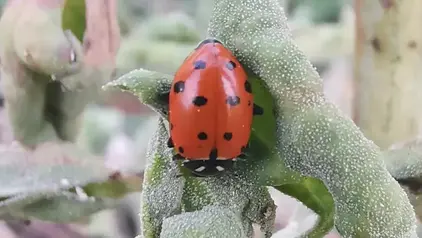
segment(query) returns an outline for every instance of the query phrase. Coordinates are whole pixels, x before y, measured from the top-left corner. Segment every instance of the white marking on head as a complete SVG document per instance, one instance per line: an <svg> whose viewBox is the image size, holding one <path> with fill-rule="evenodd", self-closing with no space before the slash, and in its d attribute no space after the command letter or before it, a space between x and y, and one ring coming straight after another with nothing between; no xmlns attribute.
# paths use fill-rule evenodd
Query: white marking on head
<svg viewBox="0 0 422 238"><path fill-rule="evenodd" d="M201 166L197 168L196 167L195 172L200 172L206 169L206 167L205 166Z"/></svg>
<svg viewBox="0 0 422 238"><path fill-rule="evenodd" d="M216 169L220 172L225 170L224 167L218 166L216 166Z"/></svg>

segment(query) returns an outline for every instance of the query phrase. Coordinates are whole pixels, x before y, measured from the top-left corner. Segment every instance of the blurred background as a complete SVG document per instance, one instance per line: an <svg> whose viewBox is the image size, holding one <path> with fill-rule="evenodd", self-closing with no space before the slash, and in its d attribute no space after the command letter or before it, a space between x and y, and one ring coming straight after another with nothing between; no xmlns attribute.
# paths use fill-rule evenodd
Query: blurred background
<svg viewBox="0 0 422 238"><path fill-rule="evenodd" d="M133 69L144 68L171 74L175 72L186 56L206 34L208 21L211 14L213 4L213 0L118 0L118 16L122 37L117 59L117 77ZM353 117L353 103L354 91L353 82L356 33L355 26L356 22L353 0L279 0L284 7L294 40L316 68L324 82L324 90L327 98L338 106L348 116ZM148 140L155 129L157 116L148 108L143 105L131 94L114 91L105 93L98 103L90 105L86 111L83 131L78 141L79 145L95 154L103 156L110 167L144 168L145 152ZM93 216L89 223L73 224L52 224L35 221L33 225L23 231L22 227L8 223L0 223L0 237L7 238L22 237L29 238L52 237L59 238L72 237L133 238L140 232L139 215L140 194L133 194L124 198L116 209L103 211ZM278 207L274 238L297 237L303 232L312 227L318 217L313 212L294 199L275 190L269 189ZM7 119L3 116L0 122L2 127L1 137L4 142L12 140L7 124ZM334 230L327 237L340 237ZM257 229L255 237L263 237Z"/></svg>

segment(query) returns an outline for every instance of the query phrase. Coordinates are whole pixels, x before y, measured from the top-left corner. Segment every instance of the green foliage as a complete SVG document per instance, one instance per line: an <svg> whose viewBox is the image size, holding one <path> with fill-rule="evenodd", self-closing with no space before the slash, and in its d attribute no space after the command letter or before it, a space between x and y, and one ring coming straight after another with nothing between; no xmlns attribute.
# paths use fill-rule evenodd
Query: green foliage
<svg viewBox="0 0 422 238"><path fill-rule="evenodd" d="M33 152L10 148L1 151L2 163L0 170L0 218L37 219L58 222L71 222L99 211L114 206L118 199L128 193L140 190L139 177L122 177L112 178L113 172L104 167L104 161L80 151L71 144L46 144L41 146ZM67 155L67 157L60 157L60 155Z"/></svg>
<svg viewBox="0 0 422 238"><path fill-rule="evenodd" d="M404 193L385 168L379 149L360 132L358 128L333 105L324 98L321 80L305 56L291 40L286 20L276 1L262 1L258 0L240 1L217 0L210 26L209 34L223 41L234 53L243 65L257 74L268 86L269 91L276 101L277 111L277 133L276 154L288 167L305 175L317 178L324 182L333 197L335 204L335 225L342 235L348 237L363 236L409 237L414 233L415 215Z"/></svg>
<svg viewBox="0 0 422 238"><path fill-rule="evenodd" d="M0 38L2 42L0 46L0 56L2 64L2 74L3 94L5 98L7 112L14 136L18 141L26 145L33 145L58 138L67 140L77 132L77 125L72 129L74 115L69 118L70 110L75 111L74 108L61 107L62 101L70 102L69 98L57 81L66 76L79 73L83 65L83 54L81 44L70 30L61 30L61 11L60 6L50 8L41 5L36 1L15 1L4 10L0 20ZM70 81L79 81L80 77L75 77ZM68 126L65 131L63 124ZM77 100L82 97L72 97ZM65 123L66 119L72 123ZM82 108L79 104L77 108Z"/></svg>
<svg viewBox="0 0 422 238"><path fill-rule="evenodd" d="M151 38L152 40L169 41L177 42L182 43L197 43L200 39L199 35L196 30L195 25L192 19L186 15L182 13L175 12L163 16L159 16L153 17L147 22L147 31L150 31L147 33Z"/></svg>
<svg viewBox="0 0 422 238"><path fill-rule="evenodd" d="M165 129L161 121L157 131L151 140L147 156L148 162L147 160L148 165L144 173L144 184L143 188L141 209L142 209L141 219L142 225L142 231L145 238L154 237L158 237L161 230L161 224L164 218L177 214L180 210L180 203L183 193L183 182L182 178L177 178L177 168L164 158L170 156L170 151L164 148L166 144L164 135Z"/></svg>
<svg viewBox="0 0 422 238"><path fill-rule="evenodd" d="M101 155L105 153L105 148L111 137L115 135L121 131L124 124L124 120L125 118L123 114L117 110L109 108L99 107L95 106L91 106L86 109L84 113L84 119L83 126L79 135L78 140L78 146L85 148L92 153L95 154Z"/></svg>
<svg viewBox="0 0 422 238"><path fill-rule="evenodd" d="M86 10L85 4L85 0L66 0L65 3L62 14L62 27L64 30L68 29L72 31L72 32L80 42L82 42L86 26L86 18L85 14Z"/></svg>
<svg viewBox="0 0 422 238"><path fill-rule="evenodd" d="M163 225L163 231L160 237L163 238L171 238L175 237L194 238L201 237L205 238L226 237L228 233L233 238L242 238L247 236L242 226L242 222L237 214L226 207L220 206L208 206L197 212L190 212L184 213L170 217L164 220ZM186 229L179 229L181 225Z"/></svg>
<svg viewBox="0 0 422 238"><path fill-rule="evenodd" d="M301 182L289 183L273 187L278 190L292 197L296 198L309 208L319 215L319 219L318 222L311 232L308 233L308 237L322 237L330 231L334 225L334 217L335 211L333 198L324 185L319 179L309 178L304 178Z"/></svg>
<svg viewBox="0 0 422 238"><path fill-rule="evenodd" d="M147 156L149 166L146 167L142 199L142 220L144 237L164 237L176 234L187 234L183 231L179 230L168 231L161 227L164 220L183 211L193 213L178 216L180 219L169 220L167 225L183 227L187 224L194 225L188 220L192 216L200 218L203 212L211 214L216 218L222 218L230 224L238 228L238 233L252 235L252 223L260 224L263 230L269 235L271 231L275 214L275 206L266 188L261 186L254 185L252 181L241 176L237 177L229 174L225 176L201 179L190 177L177 177L179 167L171 161L172 152L167 148L166 143L168 138L164 122L160 118L159 127L150 144ZM223 213L232 214L228 216L221 215L221 210L215 214L216 209L205 211L203 208L208 206L218 206L224 209ZM213 231L209 231L211 235L218 231L219 227L212 227ZM210 223L210 217L202 221ZM232 237L232 233L224 234ZM198 226L202 220L197 220ZM196 230L191 235L198 234Z"/></svg>
<svg viewBox="0 0 422 238"><path fill-rule="evenodd" d="M117 1L117 15L120 28L120 31L122 35L127 35L137 23L143 20L147 16L149 11L148 4L144 4L144 2L143 1L135 0L129 0L125 1Z"/></svg>
<svg viewBox="0 0 422 238"><path fill-rule="evenodd" d="M311 208L324 219L320 219L319 223L313 232L309 234L311 237L327 233L333 226L334 209L332 197L325 187L319 180L310 178L303 177L296 173L286 168L282 162L270 152L275 145L276 137L275 118L272 113L265 113L263 116L255 117L253 121L249 152L250 156L247 162L239 161L236 166L236 173L240 176L244 177L247 181L251 180L259 185L281 185L276 187L279 190L295 197ZM168 104L159 99L160 95L168 92L173 76L140 69L141 70L135 70L108 84L106 88L112 88L116 87L122 90L131 92L138 96L143 103L149 106L165 118L168 110ZM186 211L194 211L208 204L206 188L201 187L198 179L194 178L186 177L185 187L188 188L184 195L182 205ZM263 107L264 111L272 112L274 107L273 100L266 87L261 81L254 77L249 77L254 91L255 103ZM158 174L165 172L166 168L155 166L163 162L154 161L151 165L153 169L151 173L158 173L153 178L158 178ZM161 159L170 161L170 157ZM192 204L196 204L195 210ZM237 180L236 184L241 183ZM144 183L148 184L148 180ZM147 193L144 189L144 194ZM197 197L200 197L199 202Z"/></svg>
<svg viewBox="0 0 422 238"><path fill-rule="evenodd" d="M388 169L392 176L399 182L406 192L410 201L414 207L417 217L422 221L422 197L420 196L422 193L422 178L421 174L422 168L422 138L415 138L415 139L402 143L398 143L392 146L390 149L383 152L387 169Z"/></svg>
<svg viewBox="0 0 422 238"><path fill-rule="evenodd" d="M94 157L74 145L79 129L79 119L87 104L94 99L100 83L110 78L112 69L106 67L88 68L84 63L81 41L84 28L84 2L68 0L62 14L61 4L47 4L43 1L15 1L6 8L0 19L0 57L2 64L1 72L6 111L18 146L5 146L0 149L1 164L0 169L0 219L38 219L55 222L72 222L101 210L114 206L119 198L127 194L141 189L141 175L119 175L118 171L110 170L105 167L103 159ZM70 87L63 88L63 84L81 86L78 91ZM78 34L79 41L72 31ZM62 23L65 28L70 30L61 29Z"/></svg>
<svg viewBox="0 0 422 238"><path fill-rule="evenodd" d="M306 15L312 22L317 24L320 23L331 23L338 22L340 18L341 10L346 1L342 0L321 0L317 1L295 0L289 0L287 5L287 9L288 13L294 15L302 11L307 13ZM303 14L298 14L300 15L295 17L303 17Z"/></svg>
<svg viewBox="0 0 422 238"><path fill-rule="evenodd" d="M332 227L334 217L336 226L343 237L411 237L414 233L415 216L406 195L384 166L379 148L365 138L358 128L333 105L325 100L322 89L322 81L304 55L292 41L283 12L275 0L264 1L260 0L216 0L208 34L222 41L236 56L248 72L249 78L253 83L256 101L264 107L264 116L254 118L251 139L251 147L246 160L237 162L234 170L238 177L230 173L214 178L193 178L185 176L175 179L177 169L171 161L171 152L164 147L168 134L162 123L150 147L148 173L150 177L144 181L145 189L143 207L159 202L172 203L173 210L167 209L163 211L150 208L143 210L143 229L149 232L145 237L157 237L163 224L171 230L163 231L162 235L170 234L177 238L186 235L204 234L195 222L201 213L210 217L202 217L199 223L207 225L210 218L220 216L236 224L239 218L244 222L244 237L250 237L249 225L257 219L269 236L268 225L272 223L273 208L266 201L266 193L261 191L264 185L274 186L281 191L296 197L320 215L320 223L307 237L320 237ZM108 85L132 92L145 104L167 119L168 102L162 100L164 94L168 93L172 76L140 69L131 72ZM223 207L218 214L211 214L216 204L234 208L235 217ZM232 237L242 233L235 228L232 235L229 229L222 237ZM167 166L151 166L158 159ZM156 178L163 182L159 185L149 185ZM176 183L180 179L178 185L164 185L166 180ZM243 210L252 206L258 208L247 213ZM165 196L171 189L177 196ZM193 213L178 215L180 210ZM189 201L187 208L183 209L185 200ZM181 189L193 191L182 194ZM270 209L263 213L265 207ZM151 219L155 222L144 222ZM245 206L247 199L250 204ZM215 227L209 229L214 232Z"/></svg>
<svg viewBox="0 0 422 238"><path fill-rule="evenodd" d="M194 22L191 18L181 13L169 13L171 14L153 17L135 27L128 36L123 39L117 58L117 64L118 74L120 75L140 66L166 73L170 73L174 72L187 55L196 45L201 38L195 27Z"/></svg>

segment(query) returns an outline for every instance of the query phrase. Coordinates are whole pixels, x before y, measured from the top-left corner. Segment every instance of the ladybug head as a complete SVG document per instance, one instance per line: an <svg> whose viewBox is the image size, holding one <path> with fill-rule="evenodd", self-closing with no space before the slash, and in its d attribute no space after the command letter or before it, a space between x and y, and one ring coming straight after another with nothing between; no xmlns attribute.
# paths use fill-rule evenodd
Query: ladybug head
<svg viewBox="0 0 422 238"><path fill-rule="evenodd" d="M215 38L208 38L204 40L199 43L195 49L196 50L203 46L207 44L220 44L224 46L224 44L220 41Z"/></svg>
<svg viewBox="0 0 422 238"><path fill-rule="evenodd" d="M210 160L187 160L183 162L183 166L187 168L191 171L193 175L200 177L214 176L222 173L226 171L231 169L233 166L234 161L232 160L214 160L216 161Z"/></svg>

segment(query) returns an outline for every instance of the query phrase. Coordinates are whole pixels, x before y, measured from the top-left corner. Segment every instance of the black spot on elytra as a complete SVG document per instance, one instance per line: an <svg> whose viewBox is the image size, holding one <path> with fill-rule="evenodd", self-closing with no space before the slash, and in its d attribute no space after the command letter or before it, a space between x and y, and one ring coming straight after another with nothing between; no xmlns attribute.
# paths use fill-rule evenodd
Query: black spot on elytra
<svg viewBox="0 0 422 238"><path fill-rule="evenodd" d="M228 61L230 62L226 63L226 67L230 70L234 70L232 69L236 68L236 63L232 61Z"/></svg>
<svg viewBox="0 0 422 238"><path fill-rule="evenodd" d="M249 99L248 104L249 107L251 105L251 101Z"/></svg>
<svg viewBox="0 0 422 238"><path fill-rule="evenodd" d="M198 132L197 138L200 140L207 140L207 138L208 138L206 133L204 132L200 132L199 134Z"/></svg>
<svg viewBox="0 0 422 238"><path fill-rule="evenodd" d="M250 82L246 80L244 84L245 91L249 93L252 93L252 88Z"/></svg>
<svg viewBox="0 0 422 238"><path fill-rule="evenodd" d="M205 69L206 67L206 62L202 60L197 60L199 61L195 61L194 64L194 69Z"/></svg>
<svg viewBox="0 0 422 238"><path fill-rule="evenodd" d="M226 141L230 141L231 140L233 135L231 134L233 133L227 132L225 133L224 133L223 137Z"/></svg>
<svg viewBox="0 0 422 238"><path fill-rule="evenodd" d="M174 144L172 138L170 137L167 142L167 146L170 148L173 148L174 146Z"/></svg>
<svg viewBox="0 0 422 238"><path fill-rule="evenodd" d="M228 96L226 100L226 103L230 105L231 106L235 106L239 104L240 104L240 98L237 96Z"/></svg>
<svg viewBox="0 0 422 238"><path fill-rule="evenodd" d="M253 106L253 115L263 115L264 111L265 110L261 107L255 104Z"/></svg>
<svg viewBox="0 0 422 238"><path fill-rule="evenodd" d="M183 81L179 81L175 83L173 87L173 91L176 93L180 93L184 91L185 87L185 82Z"/></svg>
<svg viewBox="0 0 422 238"><path fill-rule="evenodd" d="M202 96L198 96L194 98L193 101L192 101L194 105L200 107L200 106L204 106L207 102L208 101L207 98L206 98Z"/></svg>
<svg viewBox="0 0 422 238"><path fill-rule="evenodd" d="M184 153L184 148L182 147L178 147L178 151L181 153Z"/></svg>
<svg viewBox="0 0 422 238"><path fill-rule="evenodd" d="M210 153L209 155L209 159L212 161L216 161L218 156L218 152L216 148L213 148Z"/></svg>

